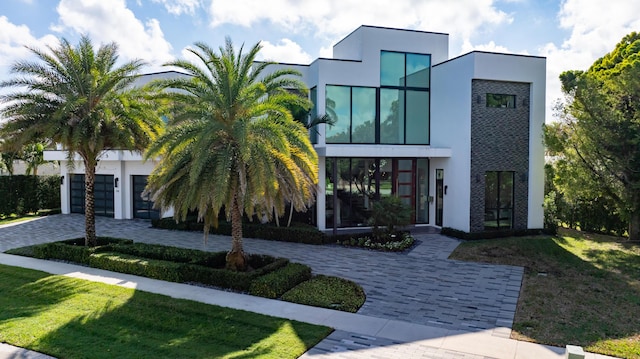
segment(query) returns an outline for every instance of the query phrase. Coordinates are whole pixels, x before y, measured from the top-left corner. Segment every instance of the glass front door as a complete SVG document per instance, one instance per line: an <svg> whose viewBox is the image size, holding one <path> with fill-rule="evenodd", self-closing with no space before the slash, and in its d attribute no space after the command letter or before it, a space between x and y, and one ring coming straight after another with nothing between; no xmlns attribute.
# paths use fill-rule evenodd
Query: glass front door
<svg viewBox="0 0 640 359"><path fill-rule="evenodd" d="M444 180L444 169L436 169L436 196L435 203L436 207L435 220L435 226L443 226L443 210Z"/></svg>

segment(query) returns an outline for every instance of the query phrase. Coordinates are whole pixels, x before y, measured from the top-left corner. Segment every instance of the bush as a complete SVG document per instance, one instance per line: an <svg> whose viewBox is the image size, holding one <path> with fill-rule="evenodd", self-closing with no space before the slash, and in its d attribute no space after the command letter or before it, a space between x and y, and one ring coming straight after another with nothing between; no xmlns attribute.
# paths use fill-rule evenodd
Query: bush
<svg viewBox="0 0 640 359"><path fill-rule="evenodd" d="M288 265L258 278L252 282L249 289L249 293L253 295L269 298L277 298L297 285L311 278L311 268L305 265L297 263L289 263Z"/></svg>
<svg viewBox="0 0 640 359"><path fill-rule="evenodd" d="M324 233L309 225L298 224L294 224L290 227L277 227L272 224L243 223L243 236L247 238L254 238L279 241L310 244L321 244L325 243L325 237ZM183 222L177 222L172 218L164 218L152 220L152 227L164 229L175 230L203 231L204 227L203 223L199 222L194 218L189 218ZM210 234L231 235L231 224L225 221L220 221L217 228L210 227Z"/></svg>
<svg viewBox="0 0 640 359"><path fill-rule="evenodd" d="M251 270L247 272L235 272L224 269L226 252L207 252L193 249L179 248L160 245L140 243L134 243L130 240L107 237L98 237L98 247L85 247L83 238L77 238L64 241L31 246L12 250L12 254L25 255L45 259L58 259L91 266L97 268L175 282L193 282L241 291L248 291L252 282L259 277L286 266L290 262L285 258L277 258L266 255L248 255L248 262Z"/></svg>
<svg viewBox="0 0 640 359"><path fill-rule="evenodd" d="M356 313L364 303L366 298L363 288L354 282L344 279L332 276L318 275L309 280L302 283L282 295L282 300L302 304Z"/></svg>
<svg viewBox="0 0 640 359"><path fill-rule="evenodd" d="M519 237L548 234L554 234L551 229L518 229L493 231L471 232L467 232L447 227L443 227L441 230L441 234L447 236L465 240L473 240L488 239L512 237Z"/></svg>
<svg viewBox="0 0 640 359"><path fill-rule="evenodd" d="M61 207L60 182L61 178L58 174L53 176L38 176L39 180L37 192L37 196L39 205L38 209L58 209Z"/></svg>
<svg viewBox="0 0 640 359"><path fill-rule="evenodd" d="M96 253L89 256L88 264L92 267L116 272L125 273L174 282L183 282L182 271L179 270L182 264L173 262L142 258L135 256L120 253L110 252Z"/></svg>

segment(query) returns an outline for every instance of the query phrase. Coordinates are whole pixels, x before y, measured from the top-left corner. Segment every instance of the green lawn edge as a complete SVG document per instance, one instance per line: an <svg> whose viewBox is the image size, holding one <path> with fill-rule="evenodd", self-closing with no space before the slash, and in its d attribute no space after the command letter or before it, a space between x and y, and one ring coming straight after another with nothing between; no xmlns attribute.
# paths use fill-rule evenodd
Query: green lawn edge
<svg viewBox="0 0 640 359"><path fill-rule="evenodd" d="M247 357L276 358L296 358L331 333L331 328L211 305L117 286L54 275L29 269L0 265L0 312L0 341L61 358L103 358L124 357L147 358L170 357L193 358L243 358Z"/></svg>

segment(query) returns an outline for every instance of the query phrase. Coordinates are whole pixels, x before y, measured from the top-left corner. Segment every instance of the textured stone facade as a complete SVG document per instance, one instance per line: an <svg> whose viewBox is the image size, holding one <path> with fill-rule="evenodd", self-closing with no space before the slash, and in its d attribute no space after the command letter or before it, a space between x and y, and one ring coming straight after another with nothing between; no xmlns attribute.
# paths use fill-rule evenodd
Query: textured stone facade
<svg viewBox="0 0 640 359"><path fill-rule="evenodd" d="M529 127L530 117L529 105L530 97L530 84L526 83L491 81L485 80L472 80L471 136L470 221L470 232L484 231L485 203L485 171L514 171L514 198L513 229L527 229L528 211ZM486 93L515 95L515 108L493 108L486 105Z"/></svg>

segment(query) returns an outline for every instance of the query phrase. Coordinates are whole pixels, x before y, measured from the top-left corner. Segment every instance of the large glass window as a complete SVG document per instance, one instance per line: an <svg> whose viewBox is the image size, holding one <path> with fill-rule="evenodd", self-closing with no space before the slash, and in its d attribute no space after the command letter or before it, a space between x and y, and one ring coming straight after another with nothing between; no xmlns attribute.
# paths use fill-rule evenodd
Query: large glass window
<svg viewBox="0 0 640 359"><path fill-rule="evenodd" d="M413 87L428 88L430 81L430 55L414 54L406 54L406 87Z"/></svg>
<svg viewBox="0 0 640 359"><path fill-rule="evenodd" d="M424 144L429 142L429 93L424 91L420 91L406 90L406 137L405 144Z"/></svg>
<svg viewBox="0 0 640 359"><path fill-rule="evenodd" d="M428 180L429 164L428 159L386 158L326 158L325 208L327 228L370 226L368 221L371 216L374 202L382 197L397 196L401 198L403 202L411 207L415 215L412 222L417 223L428 223Z"/></svg>
<svg viewBox="0 0 640 359"><path fill-rule="evenodd" d="M429 89L430 83L430 55L381 51L380 84L380 143L389 144L429 144L429 125L430 115Z"/></svg>
<svg viewBox="0 0 640 359"><path fill-rule="evenodd" d="M508 171L493 171L485 173L485 229L509 229L513 227L514 172Z"/></svg>
<svg viewBox="0 0 640 359"><path fill-rule="evenodd" d="M327 143L350 143L351 123L351 88L344 86L326 86L326 113L334 120L334 124L326 128Z"/></svg>
<svg viewBox="0 0 640 359"><path fill-rule="evenodd" d="M326 112L335 122L333 125L327 126L326 134L327 138L326 143L375 143L376 105L376 88L340 86L326 85Z"/></svg>
<svg viewBox="0 0 640 359"><path fill-rule="evenodd" d="M317 100L317 87L314 87L310 89L310 99L312 103L312 108L310 112L310 120L313 120L318 117ZM310 129L310 139L313 144L319 143L318 142L318 133L317 126L313 127L315 128Z"/></svg>
<svg viewBox="0 0 640 359"><path fill-rule="evenodd" d="M380 143L387 144L399 144L404 143L404 92L396 89L384 89L380 89Z"/></svg>
<svg viewBox="0 0 640 359"><path fill-rule="evenodd" d="M382 51L381 55L380 72L380 82L382 86L397 86L402 87L406 84L404 83L405 75L405 53Z"/></svg>

